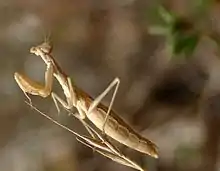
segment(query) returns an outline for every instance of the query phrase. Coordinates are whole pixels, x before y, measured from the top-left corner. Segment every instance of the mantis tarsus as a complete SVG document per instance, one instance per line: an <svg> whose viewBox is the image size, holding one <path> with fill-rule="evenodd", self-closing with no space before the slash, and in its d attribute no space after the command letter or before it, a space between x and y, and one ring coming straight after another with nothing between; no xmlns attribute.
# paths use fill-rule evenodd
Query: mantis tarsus
<svg viewBox="0 0 220 171"><path fill-rule="evenodd" d="M15 73L14 77L20 87L31 102L30 98L28 97L27 93L44 97L51 95L59 113L60 110L58 106L58 102L62 104L63 107L67 109L71 109L74 107L78 110L79 114L75 116L82 121L87 117L95 126L101 130L107 135L111 137L121 143L131 148L146 154L148 154L153 157L158 158L158 154L156 145L136 132L126 123L117 115L111 110L114 99L117 92L120 81L118 78L115 78L106 89L103 93L102 93L95 99L92 98L86 93L75 85L72 85L71 79L63 72L54 59L51 54L51 49L49 44L46 42L38 46L30 48L30 52L36 55L41 57L47 66L47 69L45 73L45 87L31 80L27 77L19 73ZM57 79L61 86L64 92L67 101L62 100L58 95L53 92L52 93L53 76ZM116 87L114 92L109 108L106 107L100 103L101 101L106 95L114 86ZM90 133L94 138L94 136L90 129L86 127Z"/></svg>

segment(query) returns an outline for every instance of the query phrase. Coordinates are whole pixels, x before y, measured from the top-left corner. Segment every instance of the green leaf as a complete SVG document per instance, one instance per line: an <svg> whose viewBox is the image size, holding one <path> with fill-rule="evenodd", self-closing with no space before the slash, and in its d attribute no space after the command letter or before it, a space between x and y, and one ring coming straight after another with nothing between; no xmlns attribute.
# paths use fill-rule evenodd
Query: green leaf
<svg viewBox="0 0 220 171"><path fill-rule="evenodd" d="M197 34L187 35L181 35L181 33L175 35L173 40L174 52L173 51L174 55L176 55L183 54L187 56L191 56L195 50L196 47L199 41L199 36Z"/></svg>
<svg viewBox="0 0 220 171"><path fill-rule="evenodd" d="M166 24L172 24L175 20L176 17L174 13L171 12L166 9L164 8L166 7L160 6L158 12L159 10L159 13L163 20Z"/></svg>
<svg viewBox="0 0 220 171"><path fill-rule="evenodd" d="M182 56L191 57L194 52L196 48L199 41L200 35L196 30L195 31L194 25L191 21L186 18L182 17L179 17L175 14L169 11L164 7L160 5L159 9L159 13L164 23L160 25L152 26L148 30L150 34L159 35L163 35L166 37L167 41L167 46L172 54L171 56Z"/></svg>

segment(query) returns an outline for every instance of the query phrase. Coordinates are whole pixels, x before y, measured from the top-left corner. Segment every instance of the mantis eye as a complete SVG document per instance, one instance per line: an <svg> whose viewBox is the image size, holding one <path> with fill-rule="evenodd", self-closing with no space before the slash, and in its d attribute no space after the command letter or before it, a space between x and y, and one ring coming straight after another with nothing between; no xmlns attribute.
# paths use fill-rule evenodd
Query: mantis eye
<svg viewBox="0 0 220 171"><path fill-rule="evenodd" d="M47 42L43 43L40 47L40 48L44 53L49 54L51 53L53 47L52 46L52 45Z"/></svg>

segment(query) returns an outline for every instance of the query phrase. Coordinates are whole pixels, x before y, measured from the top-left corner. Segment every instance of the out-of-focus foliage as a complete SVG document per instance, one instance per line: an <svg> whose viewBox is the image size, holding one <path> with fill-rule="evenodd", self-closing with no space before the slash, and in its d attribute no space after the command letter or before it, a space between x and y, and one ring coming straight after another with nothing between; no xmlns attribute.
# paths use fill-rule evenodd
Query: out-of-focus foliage
<svg viewBox="0 0 220 171"><path fill-rule="evenodd" d="M194 29L193 23L192 23L188 20L186 18L182 18L177 16L173 13L161 6L160 8L159 6L159 14L163 22L163 24L159 26L151 26L149 29L149 33L152 34L162 35L166 37L166 42L168 49L169 47L171 52L170 52L172 57L174 57L179 56L183 54L184 57L190 57L193 53L199 41L200 35L200 33L195 30Z"/></svg>
<svg viewBox="0 0 220 171"><path fill-rule="evenodd" d="M189 58L193 55L200 40L204 36L208 36L218 44L219 44L219 37L218 33L217 33L212 30L205 30L199 26L201 21L207 22L207 21L211 6L217 4L213 2L215 1L200 0L194 2L194 7L191 15L188 14L188 17L179 16L175 13L168 9L163 6L158 6L158 15L160 19L161 25L154 25L149 27L149 33L153 35L159 35L164 36L166 40L166 44L167 48L170 52L171 57L174 58L180 57Z"/></svg>

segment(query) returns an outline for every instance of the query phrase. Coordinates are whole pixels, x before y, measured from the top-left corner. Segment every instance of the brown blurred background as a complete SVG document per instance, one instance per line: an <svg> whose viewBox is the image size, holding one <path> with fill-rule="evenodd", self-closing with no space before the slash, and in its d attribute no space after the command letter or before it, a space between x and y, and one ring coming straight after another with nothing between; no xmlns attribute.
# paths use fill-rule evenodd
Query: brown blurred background
<svg viewBox="0 0 220 171"><path fill-rule="evenodd" d="M220 113L220 61L218 57L216 44L207 38L202 39L198 46L195 54L188 60L171 60L164 49L165 42L163 37L149 35L147 30L153 19L157 7L162 3L180 15L188 16L188 12L195 1L173 0L166 1L134 0L55 0L51 1L39 0L1 0L0 5L0 18L1 22L0 41L0 80L0 171L68 171L81 170L86 171L117 170L132 170L103 157L77 142L74 136L45 119L25 104L26 98L13 79L14 72L18 71L26 74L35 80L43 82L44 78L45 64L37 57L29 53L29 48L42 42L47 34L51 33L51 37L54 47L53 54L63 70L67 73L77 85L94 97L100 94L114 77L118 77L122 80L113 108L136 129L144 136L154 141L160 147L160 158L156 160L129 149L123 146L119 146L124 152L150 171L220 171L219 148ZM62 115L58 115L51 98L44 99L31 96L34 105L49 115L78 132L85 132L84 128L77 121L62 110ZM220 14L217 0L208 16L212 24L207 27L215 27L218 31L220 27L219 20ZM54 84L54 90L62 96L62 91L58 84ZM105 98L104 103L108 106L111 96Z"/></svg>

